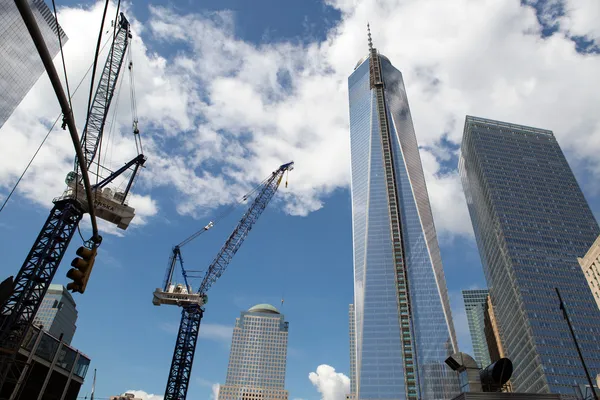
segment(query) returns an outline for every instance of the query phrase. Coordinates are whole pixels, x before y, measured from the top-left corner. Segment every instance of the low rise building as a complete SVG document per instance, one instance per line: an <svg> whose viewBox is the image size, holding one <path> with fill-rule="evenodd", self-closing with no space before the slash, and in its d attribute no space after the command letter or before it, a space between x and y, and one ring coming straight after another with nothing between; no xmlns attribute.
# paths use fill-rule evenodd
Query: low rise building
<svg viewBox="0 0 600 400"><path fill-rule="evenodd" d="M27 334L20 349L13 370L14 378L6 381L0 393L0 399L10 399L12 394L15 400L44 400L48 399L65 400L76 400L86 375L90 362L90 358L42 329L34 326Z"/></svg>

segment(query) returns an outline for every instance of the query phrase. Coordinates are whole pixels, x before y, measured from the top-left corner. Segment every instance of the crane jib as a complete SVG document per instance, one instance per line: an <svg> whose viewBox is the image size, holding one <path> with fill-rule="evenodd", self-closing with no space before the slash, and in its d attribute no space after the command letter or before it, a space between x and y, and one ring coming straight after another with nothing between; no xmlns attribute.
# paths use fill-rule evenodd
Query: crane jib
<svg viewBox="0 0 600 400"><path fill-rule="evenodd" d="M129 22L121 12L118 24L118 28L109 52L106 61L100 80L90 108L81 138L81 145L84 155L86 165L89 167L93 161L101 141L106 119L123 62L130 37ZM80 161L76 159L76 167Z"/></svg>

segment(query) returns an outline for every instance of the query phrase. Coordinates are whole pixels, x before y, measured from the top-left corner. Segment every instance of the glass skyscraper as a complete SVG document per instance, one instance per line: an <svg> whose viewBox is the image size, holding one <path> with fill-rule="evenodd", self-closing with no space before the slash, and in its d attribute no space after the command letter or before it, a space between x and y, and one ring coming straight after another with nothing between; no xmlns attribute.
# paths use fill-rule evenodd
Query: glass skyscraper
<svg viewBox="0 0 600 400"><path fill-rule="evenodd" d="M584 371L561 311L555 288L560 290L588 367L593 376L600 372L600 314L577 259L588 250L600 232L598 225L570 168L552 132L545 130L467 116L465 124L459 166L464 190L505 354L514 364L514 373L511 379L514 391L575 395L575 386L586 382Z"/></svg>
<svg viewBox="0 0 600 400"><path fill-rule="evenodd" d="M34 318L33 324L37 326L42 325L44 330L57 338L62 337L62 341L69 346L76 330L76 323L78 315L74 299L64 286L51 283Z"/></svg>
<svg viewBox="0 0 600 400"><path fill-rule="evenodd" d="M30 35L13 0L0 0L0 126L1 128L9 117L45 70L41 60ZM43 0L29 0L29 4L44 38L50 54L55 57L60 51L57 33L60 33L63 45L67 42L68 38L62 29L56 24L53 14Z"/></svg>
<svg viewBox="0 0 600 400"><path fill-rule="evenodd" d="M472 342L474 357L480 368L484 368L491 364L490 357L485 334L485 318L486 302L488 294L488 289L480 289L476 290L463 290L462 293Z"/></svg>
<svg viewBox="0 0 600 400"><path fill-rule="evenodd" d="M220 387L218 400L252 400L256 399L269 400L288 400L288 393L285 389L285 383L288 331L288 324L281 313L274 306L267 304L259 304L242 313L237 319L233 333L229 362L225 384Z"/></svg>
<svg viewBox="0 0 600 400"><path fill-rule="evenodd" d="M416 400L449 399L458 393L457 378L443 362L457 347L440 253L417 143L401 72L371 46L369 56L358 63L348 80L350 115L352 220L353 226L355 341L355 391L357 399Z"/></svg>

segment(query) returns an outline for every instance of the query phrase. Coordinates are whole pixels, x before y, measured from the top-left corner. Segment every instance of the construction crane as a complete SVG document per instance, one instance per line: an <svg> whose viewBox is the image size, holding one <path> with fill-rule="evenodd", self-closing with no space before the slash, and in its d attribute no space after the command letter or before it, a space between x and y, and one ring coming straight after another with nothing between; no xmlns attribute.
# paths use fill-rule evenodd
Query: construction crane
<svg viewBox="0 0 600 400"><path fill-rule="evenodd" d="M102 135L131 34L129 21L121 13L114 29L112 44L92 102L89 110L81 140L85 160L75 160L75 168L66 177L67 190L59 197L53 200L54 206L51 211L14 281L12 289L0 309L0 390L5 382L14 381L10 373L25 336L83 215L89 211L86 195L79 172L79 163L84 163L88 167L92 164L102 140ZM126 199L138 170L144 163L146 159L142 153L116 171L110 171L108 176L91 187L94 198L94 210L98 217L117 225L120 229L126 229L134 216L134 209L126 204ZM78 257L70 264L74 267L66 275L74 281L66 287L74 292L84 293L94 262L96 252L101 240L99 236L91 239L77 250ZM133 166L133 170L125 190L113 192L107 185ZM139 131L136 127L135 137L137 146ZM96 161L100 169L100 160Z"/></svg>
<svg viewBox="0 0 600 400"><path fill-rule="evenodd" d="M183 265L183 260L181 254L181 247L212 227L214 223L212 222L173 248L169 261L164 286L155 290L152 303L157 306L162 304L182 306L182 314L165 393L164 400L185 400L192 368L201 319L204 313L204 305L208 302L207 292L223 273L242 244L257 220L275 194L285 173L293 169L293 161L282 165L258 186L254 191L257 195L207 270L197 292L194 292L188 282L188 277ZM172 280L174 271L178 261L181 267L185 284L174 284Z"/></svg>

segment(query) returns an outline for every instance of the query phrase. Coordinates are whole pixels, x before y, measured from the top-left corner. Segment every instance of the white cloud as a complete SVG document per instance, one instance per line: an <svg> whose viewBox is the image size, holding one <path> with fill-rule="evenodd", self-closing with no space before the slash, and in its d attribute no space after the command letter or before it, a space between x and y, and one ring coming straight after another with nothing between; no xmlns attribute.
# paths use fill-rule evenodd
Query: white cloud
<svg viewBox="0 0 600 400"><path fill-rule="evenodd" d="M220 383L213 383L211 387L211 399L216 400L218 400L219 396Z"/></svg>
<svg viewBox="0 0 600 400"><path fill-rule="evenodd" d="M121 395L128 393L134 394L135 398L138 398L142 400L163 400L164 396L162 395L150 394L144 391L140 390L127 390L126 392Z"/></svg>
<svg viewBox="0 0 600 400"><path fill-rule="evenodd" d="M600 45L600 27L598 23L600 19L600 3L595 0L564 0L565 16L559 19L562 28L573 35L584 36L591 40L594 40L597 45Z"/></svg>
<svg viewBox="0 0 600 400"><path fill-rule="evenodd" d="M595 111L600 101L600 55L578 53L568 35L575 34L598 38L598 2L591 0L566 0L564 16L559 18L560 32L543 40L534 9L518 1L500 2L493 0L470 1L330 0L326 3L342 10L342 21L328 32L326 41L300 44L282 41L254 45L236 37L233 13L180 14L168 8L150 6L149 20L140 23L126 10L134 26L133 50L136 73L138 108L148 162L134 191L147 199L140 202L137 224L146 222L157 213L158 205L149 193L158 186L173 189L178 193L169 197L180 214L199 216L242 195L282 163L292 159L297 163L288 188L281 188L286 212L300 216L321 208L328 194L338 188L349 187L349 152L347 78L355 64L366 52L366 21L371 22L374 44L403 72L419 144L425 149L421 151L437 229L440 234L472 235L458 176L441 163L456 162L456 152L439 143L442 137L455 146L460 143L465 114L553 129L568 158L598 177L600 173L600 115ZM0 185L8 188L23 168L22 154L29 154L46 131L38 119L53 120L58 110L47 80L37 85L0 132ZM57 131L34 165L19 193L44 205L62 189L62 178L71 166L72 150L65 132ZM72 82L77 82L89 65L100 6L90 9L64 8L59 15L66 32L73 31L65 50ZM112 162L121 163L134 155L129 126L127 94L122 95ZM179 50L172 59L148 50L142 39L161 42ZM541 15L549 25L560 14L552 1ZM78 121L84 117L79 108Z"/></svg>
<svg viewBox="0 0 600 400"><path fill-rule="evenodd" d="M197 382L202 386L211 388L211 394L210 399L213 400L218 400L219 394L220 384L218 383L212 382L202 378L196 378Z"/></svg>
<svg viewBox="0 0 600 400"><path fill-rule="evenodd" d="M316 372L311 372L308 377L311 382L316 388L321 395L321 400L344 400L346 395L350 393L350 378L343 374L335 371L335 368L325 364L322 364L317 367Z"/></svg>
<svg viewBox="0 0 600 400"><path fill-rule="evenodd" d="M233 331L233 327L229 325L218 324L214 323L203 323L200 328L199 338L202 338L226 343L230 343L232 337ZM179 328L179 324L165 322L160 325L160 328L164 331L170 333L177 333Z"/></svg>

